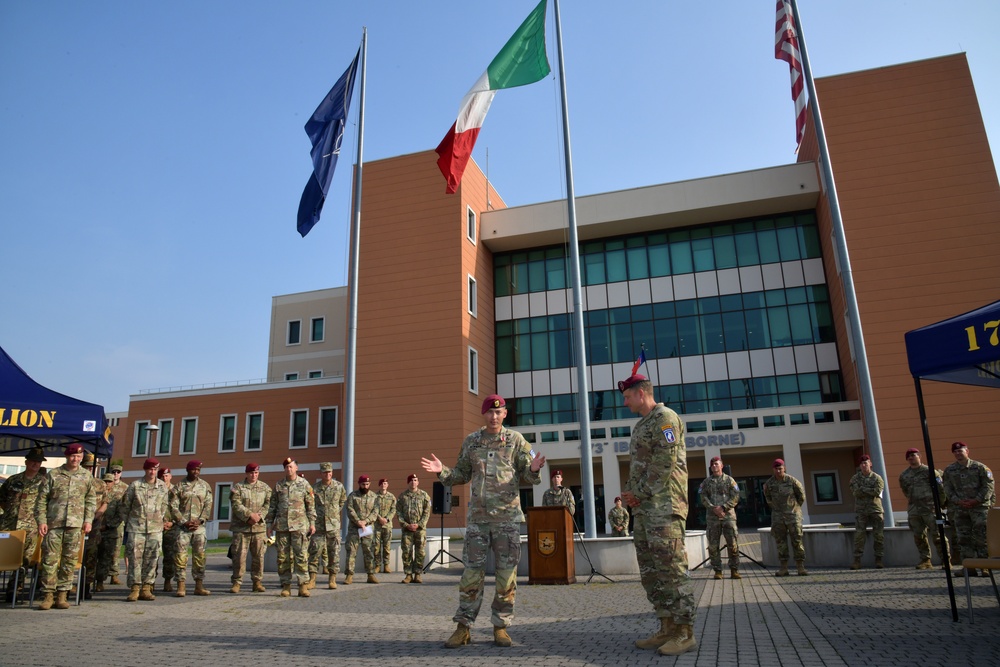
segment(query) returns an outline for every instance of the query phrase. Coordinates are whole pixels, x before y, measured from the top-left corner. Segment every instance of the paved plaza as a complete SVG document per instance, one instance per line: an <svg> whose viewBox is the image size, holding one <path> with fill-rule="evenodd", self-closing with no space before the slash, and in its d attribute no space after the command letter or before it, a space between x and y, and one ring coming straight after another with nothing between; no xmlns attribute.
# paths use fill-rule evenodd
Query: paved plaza
<svg viewBox="0 0 1000 667"><path fill-rule="evenodd" d="M41 612L23 605L0 609L0 665L126 666L131 665L342 665L441 666L544 665L551 667L594 665L846 665L850 666L927 665L996 666L1000 660L1000 610L987 577L974 580L975 624L968 623L963 580L955 579L960 622L952 622L944 572L894 568L880 570L818 569L806 577L774 578L773 573L746 561L742 580L712 580L710 568L692 573L699 606L696 628L699 650L674 659L633 648L633 641L657 627L637 576L616 576L568 586L529 586L523 578L519 583L515 621L510 630L515 646L504 650L492 644L488 597L469 646L449 651L442 644L452 631L461 566L431 571L420 585L401 585L399 573L379 574L380 585L358 583L332 591L317 586L310 599L280 598L276 575L266 575L267 593L229 595L229 560L223 555L210 555L207 582L213 596L177 598L160 593L154 602L125 603L126 587L116 586L69 610ZM759 554L759 543L744 543L743 547L750 555Z"/></svg>

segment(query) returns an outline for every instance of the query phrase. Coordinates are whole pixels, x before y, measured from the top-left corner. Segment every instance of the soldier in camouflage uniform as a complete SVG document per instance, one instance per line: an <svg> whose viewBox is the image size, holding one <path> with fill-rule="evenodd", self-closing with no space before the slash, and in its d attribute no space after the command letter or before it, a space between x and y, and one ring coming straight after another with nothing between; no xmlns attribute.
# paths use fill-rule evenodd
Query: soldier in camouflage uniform
<svg viewBox="0 0 1000 667"><path fill-rule="evenodd" d="M419 477L415 474L410 474L407 479L408 488L399 497L396 503L397 518L401 528L401 553L405 577L401 583L422 583L421 577L426 556L426 529L431 513L431 501L429 495L419 488Z"/></svg>
<svg viewBox="0 0 1000 667"><path fill-rule="evenodd" d="M854 560L850 568L857 570L861 568L861 561L867 537L867 526L872 526L875 561L875 567L879 569L883 568L884 540L884 514L881 501L881 497L884 487L884 482L878 474L873 472L870 457L864 454L860 459L859 470L850 480L850 488L855 499L856 515L854 546Z"/></svg>
<svg viewBox="0 0 1000 667"><path fill-rule="evenodd" d="M916 569L932 569L931 554L928 536L930 532L943 564L946 559L947 539L942 543L941 534L937 526L933 491L929 467L922 464L919 452L916 448L909 448L906 453L906 459L909 465L900 473L899 480L900 487L908 501L908 525L913 534L914 542L920 556ZM945 500L941 470L934 470L934 479L939 488L939 501Z"/></svg>
<svg viewBox="0 0 1000 667"><path fill-rule="evenodd" d="M721 457L716 456L710 460L710 476L703 481L698 489L701 505L706 509L706 519L708 548L715 579L722 579L722 562L720 544L721 536L725 537L729 556L728 561L732 579L741 579L739 572L739 547L735 508L740 498L739 486L732 477L724 473Z"/></svg>
<svg viewBox="0 0 1000 667"><path fill-rule="evenodd" d="M951 448L956 461L946 468L943 475L944 489L949 501L949 513L954 521L962 558L987 558L986 524L990 506L995 502L995 483L991 470L983 464L969 458L967 445L962 442L954 442ZM978 571L973 568L968 571L969 576L978 576Z"/></svg>
<svg viewBox="0 0 1000 667"><path fill-rule="evenodd" d="M389 564L391 549L392 527L392 520L396 510L396 497L388 491L388 481L385 477L379 480L379 490L376 494L378 509L378 516L374 526L373 545L374 565L376 573L380 568L383 573L391 572Z"/></svg>
<svg viewBox="0 0 1000 667"><path fill-rule="evenodd" d="M346 490L340 482L333 478L333 463L325 462L320 464L321 479L313 487L316 515L316 533L312 536L309 548L309 586L314 589L318 572L323 571L328 574L328 589L337 589L336 576L340 561L341 535L341 516L347 500Z"/></svg>
<svg viewBox="0 0 1000 667"><path fill-rule="evenodd" d="M42 487L39 491L35 511L35 518L42 541L41 586L44 597L38 609L69 609L67 598L72 582L81 542L91 529L96 507L96 500L91 476L81 465L84 454L83 445L74 442L65 449L66 463L48 473Z"/></svg>
<svg viewBox="0 0 1000 667"><path fill-rule="evenodd" d="M19 580L20 589L30 559L38 545L39 537L34 513L38 495L46 479L46 474L41 464L47 460L41 448L36 446L25 456L25 470L9 477L0 486L0 532L19 530L25 530L25 539L23 555L23 566ZM13 577L10 577L7 595L8 601L13 600L14 593L13 584Z"/></svg>
<svg viewBox="0 0 1000 667"><path fill-rule="evenodd" d="M444 645L448 648L457 648L471 641L470 627L477 617L483 601L486 559L492 549L495 561L495 591L491 614L495 645L509 647L513 643L507 631L513 617L516 592L516 573L520 555L519 525L525 519L520 504L520 483L536 485L541 482L539 470L545 465L545 457L534 453L521 434L502 426L507 413L504 398L493 393L482 404L485 426L467 436L462 443L455 468L449 470L433 453L430 459L422 458L421 463L425 471L437 474L439 481L447 486L469 483L470 489L465 546L466 566L459 585L460 601L454 618L458 627Z"/></svg>
<svg viewBox="0 0 1000 667"><path fill-rule="evenodd" d="M614 498L615 507L610 510L608 514L608 522L610 523L613 537L627 537L629 534L628 530L629 518L628 510L623 506L621 497Z"/></svg>
<svg viewBox="0 0 1000 667"><path fill-rule="evenodd" d="M178 528L174 578L176 583L175 597L186 597L186 572L189 544L192 551L192 575L195 582L194 595L206 596L212 594L204 586L207 536L205 526L212 517L214 498L212 490L208 483L200 478L202 463L196 460L191 460L186 465L186 477L170 489L169 497L170 519Z"/></svg>
<svg viewBox="0 0 1000 667"><path fill-rule="evenodd" d="M360 475L358 482L358 488L348 496L346 505L349 524L347 535L345 573L345 584L352 584L356 558L359 545L362 551L367 578L367 583L379 583L375 575L377 569L374 564L373 541L373 533L376 528L379 507L376 494L370 491L370 478L366 475ZM370 528L373 532L363 537L359 533L366 528Z"/></svg>
<svg viewBox="0 0 1000 667"><path fill-rule="evenodd" d="M86 542L83 563L86 573L84 599L92 599L92 593L97 576L98 553L104 516L107 508L107 498L109 486L106 482L93 476L93 472L96 467L96 462L94 454L90 452L85 452L82 466L89 471L92 486L94 487L96 507L91 533L85 538Z"/></svg>
<svg viewBox="0 0 1000 667"><path fill-rule="evenodd" d="M298 582L298 597L310 597L308 582L308 540L315 532L316 515L312 488L306 480L297 475L297 462L289 457L284 460L285 477L276 484L272 494L266 519L269 537L276 532L277 567L282 587L281 597L289 597L293 578Z"/></svg>
<svg viewBox="0 0 1000 667"><path fill-rule="evenodd" d="M162 589L164 593L174 591L173 583L176 571L176 562L178 538L181 526L170 521L171 526L163 531L162 540L162 551L163 555L162 562L162 573L164 580ZM168 491L168 497L167 518L169 518L169 493L173 487L171 469L163 467L157 471L157 479L163 481Z"/></svg>
<svg viewBox="0 0 1000 667"><path fill-rule="evenodd" d="M147 458L143 463L144 477L132 483L128 488L119 507L119 514L125 523L128 538L126 548L128 566L126 583L130 590L127 601L132 602L137 600L154 601L153 589L155 585L157 562L165 529L169 530L173 524L169 519L168 490L166 483L157 477L159 462L154 458Z"/></svg>
<svg viewBox="0 0 1000 667"><path fill-rule="evenodd" d="M121 481L122 466L118 464L112 464L109 469L114 481L108 493L107 501L108 505L102 524L100 544L98 554L97 577L97 591L104 591L104 582L110 575L110 584L117 585L121 583L119 576L119 558L123 541L124 523L118 513L118 509L128 485Z"/></svg>
<svg viewBox="0 0 1000 667"><path fill-rule="evenodd" d="M245 568L248 550L251 557L251 575L253 592L266 592L262 582L266 547L266 534L265 518L269 509L272 491L266 483L259 481L259 464L251 462L246 465L244 481L233 485L230 496L232 515L230 529L233 535L231 593L239 593Z"/></svg>
<svg viewBox="0 0 1000 667"><path fill-rule="evenodd" d="M563 474L561 470L554 470L550 476L551 487L543 493L542 506L566 506L571 516L575 515L576 503L572 492L569 488L562 486Z"/></svg>
<svg viewBox="0 0 1000 667"><path fill-rule="evenodd" d="M788 576L788 563L789 555L788 540L791 541L793 554L796 562L799 576L809 575L804 566L805 552L803 542L802 517L801 508L805 501L805 491L800 481L785 473L785 465L783 459L776 459L773 463L774 474L764 484L763 491L766 502L771 509L771 534L775 542L779 557L780 567L775 576Z"/></svg>
<svg viewBox="0 0 1000 667"><path fill-rule="evenodd" d="M635 374L617 384L625 406L641 417L633 429L630 444L630 471L621 498L633 511L634 542L642 584L660 622L660 628L648 637L634 643L640 649L656 649L660 655L680 655L698 647L693 628L696 612L696 606L688 568L685 525L688 512L688 471L686 462L685 427L679 416L654 398L652 384L644 376Z"/></svg>

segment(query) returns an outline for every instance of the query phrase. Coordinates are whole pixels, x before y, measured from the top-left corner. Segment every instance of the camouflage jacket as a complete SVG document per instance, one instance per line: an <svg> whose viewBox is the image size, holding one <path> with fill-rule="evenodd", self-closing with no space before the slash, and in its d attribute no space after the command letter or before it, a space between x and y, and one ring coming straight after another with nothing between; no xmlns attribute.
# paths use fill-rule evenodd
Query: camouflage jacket
<svg viewBox="0 0 1000 667"><path fill-rule="evenodd" d="M212 490L208 483L201 479L190 481L186 478L178 482L174 483L171 488L168 497L170 520L179 526L179 530L203 535L205 531L205 524L212 519L212 513L214 501ZM197 528L190 532L184 524L195 519L200 522Z"/></svg>
<svg viewBox="0 0 1000 667"><path fill-rule="evenodd" d="M101 530L104 516L106 516L108 491L106 483L97 478L90 476L91 482L95 495L95 514L92 528L92 532Z"/></svg>
<svg viewBox="0 0 1000 667"><path fill-rule="evenodd" d="M615 507L610 510L608 514L608 520L612 528L620 531L627 532L629 520L629 515L627 509L624 507Z"/></svg>
<svg viewBox="0 0 1000 667"><path fill-rule="evenodd" d="M778 480L773 474L765 483L763 489L765 499L772 510L772 514L785 515L801 514L801 508L805 501L805 493L801 481L785 473L783 480Z"/></svg>
<svg viewBox="0 0 1000 667"><path fill-rule="evenodd" d="M47 524L49 528L79 528L86 524L92 524L96 508L96 497L92 483L93 478L86 469L81 467L71 473L64 465L49 472L39 493L35 511L36 524Z"/></svg>
<svg viewBox="0 0 1000 667"><path fill-rule="evenodd" d="M281 479L276 485L272 494L266 522L274 525L274 529L281 532L307 532L311 528L315 528L316 516L314 502L313 489L303 477L297 477L290 481L286 478Z"/></svg>
<svg viewBox="0 0 1000 667"><path fill-rule="evenodd" d="M883 479L877 473L873 472L866 476L858 470L850 481L850 488L855 499L856 512L883 514L881 498L884 487Z"/></svg>
<svg viewBox="0 0 1000 667"><path fill-rule="evenodd" d="M169 520L168 489L163 480L156 479L148 484L143 477L129 485L119 505L116 517L121 519L125 524L125 530L132 534L150 534L161 533L164 529L164 521Z"/></svg>
<svg viewBox="0 0 1000 667"><path fill-rule="evenodd" d="M446 486L469 483L471 495L467 514L467 523L518 523L525 520L520 503L520 483L536 485L541 482L540 472L533 472L530 467L533 457L531 448L520 433L503 427L497 435L488 433L485 426L466 437L462 443L457 462L453 469L443 466L438 476L439 481Z"/></svg>
<svg viewBox="0 0 1000 667"><path fill-rule="evenodd" d="M244 481L236 484L231 489L230 500L232 515L230 525L230 531L234 533L264 533L266 529L265 518L269 512L272 489L265 483L259 480L251 484ZM261 520L252 526L249 522L252 513L259 513Z"/></svg>
<svg viewBox="0 0 1000 667"><path fill-rule="evenodd" d="M387 491L385 493L375 492L378 508L378 517L386 519L387 523L383 527L391 528L392 524L392 520L396 510L396 497L391 493Z"/></svg>
<svg viewBox="0 0 1000 667"><path fill-rule="evenodd" d="M900 473L899 480L900 487L909 504L908 510L934 511L933 489L929 480L929 466L921 464L917 469L907 467ZM942 471L935 469L934 473L939 492L939 498L943 506L947 503L943 488Z"/></svg>
<svg viewBox="0 0 1000 667"><path fill-rule="evenodd" d="M408 489L401 493L396 503L396 515L401 527L410 524L416 524L421 528L426 528L431 512L431 501L429 495L418 487L415 491Z"/></svg>
<svg viewBox="0 0 1000 667"><path fill-rule="evenodd" d="M703 481L699 488L700 504L705 508L707 521L720 520L711 509L715 507L722 507L725 511L725 516L720 519L732 520L736 518L735 509L740 499L740 493L738 485L732 477L723 473L718 476L710 476Z"/></svg>
<svg viewBox="0 0 1000 667"><path fill-rule="evenodd" d="M544 492L542 502L543 506L556 506L561 505L567 507L571 515L575 514L576 502L571 490L564 486L558 490L551 488Z"/></svg>
<svg viewBox="0 0 1000 667"><path fill-rule="evenodd" d="M981 506L988 507L993 502L995 485L992 473L988 467L981 463L970 459L965 466L957 461L948 466L944 471L943 476L944 490L952 506L961 509L957 503L961 500L973 499L980 502Z"/></svg>
<svg viewBox="0 0 1000 667"><path fill-rule="evenodd" d="M102 530L117 530L122 524L124 518L119 511L120 506L125 493L128 488L127 484L119 480L113 486L107 497L107 501L108 505L102 523Z"/></svg>
<svg viewBox="0 0 1000 667"><path fill-rule="evenodd" d="M378 514L378 504L377 493L370 491L363 494L356 490L348 496L346 505L349 522L352 529L357 529L360 521L364 521L366 526L370 526L374 529Z"/></svg>
<svg viewBox="0 0 1000 667"><path fill-rule="evenodd" d="M347 492L343 485L336 479L332 479L331 484L327 485L320 481L313 486L316 510L316 526L317 532L334 533L339 533L341 529L341 518L344 507L347 501Z"/></svg>
<svg viewBox="0 0 1000 667"><path fill-rule="evenodd" d="M11 476L0 485L0 509L3 513L0 517L0 531L21 530L32 532L37 531L37 524L35 518L35 509L39 493L46 481L46 474L41 471L31 479L27 478L24 471Z"/></svg>
<svg viewBox="0 0 1000 667"><path fill-rule="evenodd" d="M631 461L629 475L624 488L640 501L640 505L631 508L634 515L654 515L660 517L675 516L685 520L688 513L688 471L686 462L685 427L679 416L661 403L657 403L650 412L639 420L633 429L630 445Z"/></svg>

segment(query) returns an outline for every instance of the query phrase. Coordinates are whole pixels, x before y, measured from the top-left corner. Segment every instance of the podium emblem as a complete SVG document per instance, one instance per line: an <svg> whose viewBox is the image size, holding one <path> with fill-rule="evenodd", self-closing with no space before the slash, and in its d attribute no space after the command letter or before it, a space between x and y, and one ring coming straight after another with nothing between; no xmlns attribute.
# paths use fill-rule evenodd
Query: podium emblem
<svg viewBox="0 0 1000 667"><path fill-rule="evenodd" d="M537 531L537 548L541 555L546 556L550 556L554 554L556 550L556 531Z"/></svg>

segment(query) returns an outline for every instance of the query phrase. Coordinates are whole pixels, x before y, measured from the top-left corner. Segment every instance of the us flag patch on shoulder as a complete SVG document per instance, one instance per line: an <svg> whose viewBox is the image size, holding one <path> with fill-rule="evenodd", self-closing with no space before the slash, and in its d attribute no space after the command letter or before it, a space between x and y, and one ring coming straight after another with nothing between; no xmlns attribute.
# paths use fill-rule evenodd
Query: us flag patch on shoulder
<svg viewBox="0 0 1000 667"><path fill-rule="evenodd" d="M662 432L667 443L674 444L676 440L673 428L669 425L667 425L662 427Z"/></svg>

